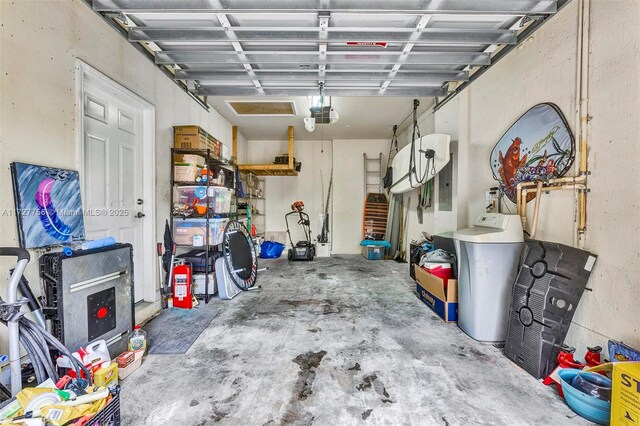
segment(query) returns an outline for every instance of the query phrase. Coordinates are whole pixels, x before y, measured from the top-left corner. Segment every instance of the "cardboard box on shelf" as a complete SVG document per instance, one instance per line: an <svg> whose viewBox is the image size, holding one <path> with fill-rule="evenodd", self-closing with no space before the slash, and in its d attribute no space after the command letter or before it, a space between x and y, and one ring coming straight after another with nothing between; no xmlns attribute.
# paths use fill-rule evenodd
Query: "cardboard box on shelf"
<svg viewBox="0 0 640 426"><path fill-rule="evenodd" d="M179 163L192 165L201 168L206 165L206 161L204 157L199 155L191 154L174 154L174 163Z"/></svg>
<svg viewBox="0 0 640 426"><path fill-rule="evenodd" d="M199 126L195 125L184 125L182 126L174 126L174 148L183 149L210 149L214 158L220 158L220 141L219 141Z"/></svg>
<svg viewBox="0 0 640 426"><path fill-rule="evenodd" d="M221 144L221 158L228 161L231 160L231 151L227 145L225 144Z"/></svg>
<svg viewBox="0 0 640 426"><path fill-rule="evenodd" d="M636 426L640 425L640 362L615 362L611 364L613 368L612 379L611 412L610 422L611 426Z"/></svg>
<svg viewBox="0 0 640 426"><path fill-rule="evenodd" d="M174 154L174 180L184 182L194 182L199 175L202 169L206 164L205 158L199 155L185 154Z"/></svg>
<svg viewBox="0 0 640 426"><path fill-rule="evenodd" d="M222 142L216 139L214 139L215 145L214 152L215 150L214 157L218 159L222 159L222 146L223 146Z"/></svg>
<svg viewBox="0 0 640 426"><path fill-rule="evenodd" d="M201 168L192 165L187 163L174 163L174 180L181 182L195 182L196 178L200 175Z"/></svg>
<svg viewBox="0 0 640 426"><path fill-rule="evenodd" d="M457 294L457 280L453 279L447 280L446 285L443 279L434 275L417 265L415 265L414 270L417 283L416 290L421 301L431 308L436 314L446 322L457 322L457 309L458 305Z"/></svg>

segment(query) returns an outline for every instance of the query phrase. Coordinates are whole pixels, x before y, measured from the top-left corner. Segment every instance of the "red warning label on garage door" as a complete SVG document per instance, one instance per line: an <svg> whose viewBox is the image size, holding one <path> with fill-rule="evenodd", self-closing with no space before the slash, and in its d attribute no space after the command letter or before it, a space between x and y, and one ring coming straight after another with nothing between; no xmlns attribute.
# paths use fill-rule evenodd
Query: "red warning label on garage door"
<svg viewBox="0 0 640 426"><path fill-rule="evenodd" d="M354 41L345 43L349 46L373 46L385 48L387 47L387 42L383 42L363 41Z"/></svg>

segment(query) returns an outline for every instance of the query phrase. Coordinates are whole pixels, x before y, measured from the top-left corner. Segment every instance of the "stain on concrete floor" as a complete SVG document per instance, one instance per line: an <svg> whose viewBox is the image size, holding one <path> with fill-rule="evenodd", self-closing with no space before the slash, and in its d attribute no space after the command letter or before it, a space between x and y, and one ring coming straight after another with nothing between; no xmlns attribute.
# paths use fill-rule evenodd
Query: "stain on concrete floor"
<svg viewBox="0 0 640 426"><path fill-rule="evenodd" d="M130 426L171 424L190 425L349 425L353 424L424 425L581 425L589 423L578 417L560 400L553 389L545 387L503 356L500 349L474 341L452 324L445 324L417 299L407 265L388 261L367 261L360 256L335 256L310 262L269 261L270 270L259 275L263 290L242 294L230 301L215 300L197 309L220 309L219 313L184 355L149 355L140 369L122 383L122 424Z"/></svg>

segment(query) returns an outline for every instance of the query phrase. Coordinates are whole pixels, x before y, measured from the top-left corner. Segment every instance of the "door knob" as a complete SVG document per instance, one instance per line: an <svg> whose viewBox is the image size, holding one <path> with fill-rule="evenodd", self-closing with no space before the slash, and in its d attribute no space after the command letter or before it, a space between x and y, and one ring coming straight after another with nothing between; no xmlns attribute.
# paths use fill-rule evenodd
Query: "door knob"
<svg viewBox="0 0 640 426"><path fill-rule="evenodd" d="M136 215L137 218L141 218L145 217L145 214L141 212L138 212Z"/></svg>
<svg viewBox="0 0 640 426"><path fill-rule="evenodd" d="M142 205L143 203L143 199L139 198L138 200L137 198L137 203L138 205Z"/></svg>

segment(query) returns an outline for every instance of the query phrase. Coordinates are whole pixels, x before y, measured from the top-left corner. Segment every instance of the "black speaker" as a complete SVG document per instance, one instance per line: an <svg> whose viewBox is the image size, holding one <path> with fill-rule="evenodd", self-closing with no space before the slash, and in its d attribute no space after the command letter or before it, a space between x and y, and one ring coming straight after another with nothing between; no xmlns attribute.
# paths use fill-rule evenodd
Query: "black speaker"
<svg viewBox="0 0 640 426"><path fill-rule="evenodd" d="M519 272L513 289L505 347L505 355L538 379L546 377L557 365L557 358L580 299L583 293L597 257L586 251L556 243L528 240L525 244L524 260Z"/></svg>
<svg viewBox="0 0 640 426"><path fill-rule="evenodd" d="M109 247L75 252L72 256L66 256L62 253L47 253L40 257L40 274L44 287L44 311L52 326L52 334L57 338L72 352L98 339L106 340L112 359L128 349L128 335L134 328L133 257L131 244L117 244Z"/></svg>

